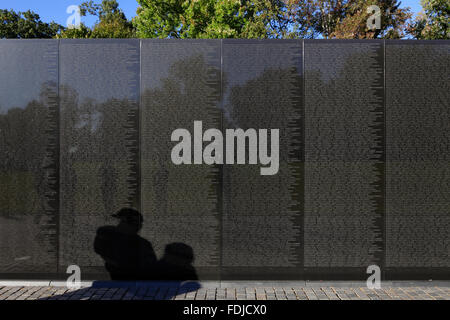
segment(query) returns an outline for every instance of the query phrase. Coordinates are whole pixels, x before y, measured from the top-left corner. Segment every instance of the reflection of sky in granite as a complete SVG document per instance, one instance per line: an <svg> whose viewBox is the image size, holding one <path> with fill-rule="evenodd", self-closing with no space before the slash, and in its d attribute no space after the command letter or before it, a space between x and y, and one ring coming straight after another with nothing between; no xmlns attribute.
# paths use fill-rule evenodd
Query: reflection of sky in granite
<svg viewBox="0 0 450 320"><path fill-rule="evenodd" d="M76 91L79 97L79 101L82 105L88 99L92 99L97 103L102 103L112 98L119 99L138 99L130 89L130 72L128 65L129 56L125 54L128 43L124 42L107 45L101 42L91 43L89 45L62 41L60 47L60 85L65 85ZM0 44L0 113L6 113L13 108L24 108L33 100L39 100L41 91L49 77L48 63L49 57L45 50L49 42L40 40L39 42L31 40L26 42L19 40L13 41L3 40ZM55 40L50 40L55 46L57 48ZM105 54L105 50L109 50L109 54ZM134 85L139 86L138 80ZM123 62L118 65L117 61ZM111 50L115 55L110 54ZM59 58L55 54L55 59Z"/></svg>
<svg viewBox="0 0 450 320"><path fill-rule="evenodd" d="M32 50L33 46L40 45L37 43L24 45L23 41L7 41L4 43L0 43L0 112L4 114L9 110L16 107L21 108L25 108L29 102L34 99L38 99L42 88L46 80L46 74L48 74L47 66L41 50ZM40 56L35 53L40 51Z"/></svg>
<svg viewBox="0 0 450 320"><path fill-rule="evenodd" d="M103 119L103 114L96 109L102 104L112 99L139 101L139 69L136 64L139 60L139 40L117 40L99 39L95 41L83 40L61 40L60 44L59 59L60 86L65 87L75 91L78 97L78 107L82 112L78 120L74 124L77 129L88 126L92 133L97 130Z"/></svg>
<svg viewBox="0 0 450 320"><path fill-rule="evenodd" d="M134 98L130 94L129 86L130 82L130 70L127 69L127 61L129 57L123 53L129 44L125 42L110 43L94 42L88 44L68 41L62 41L60 47L60 84L65 85L73 89L78 93L80 102L83 103L85 99L91 98L98 102L103 102L113 98L117 99ZM116 61L121 61L120 65Z"/></svg>
<svg viewBox="0 0 450 320"><path fill-rule="evenodd" d="M357 64L360 61L353 61L351 60L360 58L357 56L368 55L373 55L373 42L367 42L365 46L364 43L352 41L353 42L331 42L324 40L311 42L305 41L305 58L304 69L307 74L311 74L313 72L320 74L320 78L323 83L326 84L341 77L344 73L344 68L348 67L349 63ZM318 54L319 50L326 52L326 51L335 53L335 55L330 55ZM374 65L377 63L374 60Z"/></svg>
<svg viewBox="0 0 450 320"><path fill-rule="evenodd" d="M73 43L66 41L60 47L60 63L61 85L66 85L78 92L80 104L84 103L86 99L93 98L97 102L103 102L111 98L121 99L126 98L132 98L128 89L129 78L118 76L129 72L125 63L111 68L112 63L104 53L104 45L100 43L90 45ZM223 41L223 79L226 85L223 89L223 105L226 117L230 108L229 97L232 87L244 85L247 81L258 78L265 71L271 69L282 69L291 67L292 62L274 58L282 46L267 46L255 41L251 44L245 41ZM36 63L33 59L25 60L9 48L4 55L0 55L0 64L3 76L8 74L7 81L0 82L0 109L3 113L7 109L14 107L25 107L28 102L39 97L42 84L40 80L46 71L44 63ZM153 75L143 75L148 86L144 89L158 88L162 85L161 81L169 76L169 69L173 63L174 55L158 55L158 47L170 46L170 42L163 45L149 43L152 53L158 56L159 64L153 65L154 71ZM181 51L177 50L176 54L177 60L181 61L198 54L207 54L199 50L185 50ZM96 62L85 65L90 61ZM27 73L27 77L22 76Z"/></svg>
<svg viewBox="0 0 450 320"><path fill-rule="evenodd" d="M87 47L85 43L63 42L60 48L60 63L61 85L67 85L78 93L80 104L84 103L86 99L91 98L100 103L112 98L121 99L130 98L129 79L126 75L129 71L125 62L111 68L112 60L107 58L112 56L104 53L105 47L103 43L91 43ZM5 113L10 109L16 107L23 108L34 99L38 99L43 85L43 75L47 74L46 65L43 61L45 57L33 56L34 52L29 50L24 56L24 47L9 42L0 46L0 64L2 81L0 81L0 113ZM222 68L224 84L223 91L223 102L224 114L227 118L231 107L229 98L232 87L245 85L247 81L258 78L265 70L290 68L293 62L283 59L277 59L277 55L282 55L284 46L273 45L269 46L262 42L254 41L224 40L223 45ZM342 59L342 55L347 50L346 43L334 44L315 42L315 46L328 47L332 50L343 51L332 61L322 61L320 57L309 57L314 63L305 65L305 71L315 71L315 66L329 64L331 68L322 68L321 78L324 83L336 78L339 74L335 70L344 67L347 59ZM146 89L157 88L161 86L161 81L169 76L169 70L174 58L174 55L158 54L158 48L169 46L171 42L150 44L151 53L158 56L159 64L153 65L154 71L153 75L143 75L148 86ZM199 54L207 54L201 50L177 50L176 56L180 61ZM126 61L127 57L116 50L117 54L121 55L122 61ZM114 50L114 46L128 46L125 42L121 44L116 44L109 50ZM364 47L360 48L361 53L367 50ZM306 42L305 47L312 45ZM114 62L119 57L114 56ZM27 55L27 59L22 58Z"/></svg>

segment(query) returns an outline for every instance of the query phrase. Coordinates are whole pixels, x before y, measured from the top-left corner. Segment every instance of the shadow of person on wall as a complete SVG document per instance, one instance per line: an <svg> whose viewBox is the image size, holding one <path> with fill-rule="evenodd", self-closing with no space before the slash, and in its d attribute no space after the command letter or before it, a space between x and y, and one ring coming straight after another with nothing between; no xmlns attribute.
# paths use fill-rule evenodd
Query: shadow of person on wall
<svg viewBox="0 0 450 320"><path fill-rule="evenodd" d="M142 227L143 223L143 217L137 210L130 208L123 208L111 216L119 220L118 226L103 226L98 228L94 242L94 249L96 253L100 255L105 262L105 268L110 273L111 280L118 281L175 281L198 280L196 271L192 264L194 260L194 256L193 249L186 244L178 242L166 245L163 257L158 262L152 246L150 242L142 237L138 234Z"/></svg>
<svg viewBox="0 0 450 320"><path fill-rule="evenodd" d="M130 208L123 208L113 215L120 223L116 226L103 226L98 229L94 243L94 251L100 255L105 262L105 267L114 283L97 281L91 287L96 288L130 286L130 281L135 281L134 285L140 288L139 292L144 295L147 287L173 288L166 293L163 299L172 299L174 294L182 294L199 289L200 285L196 281L198 277L195 269L192 264L194 260L193 248L183 243L171 243L166 246L163 257L158 261L151 243L138 234L143 224L143 217L137 210ZM135 295L138 299L146 297Z"/></svg>
<svg viewBox="0 0 450 320"><path fill-rule="evenodd" d="M94 249L97 254L100 255L105 262L105 269L110 273L111 280L120 281L148 280L155 277L157 259L151 243L138 234L142 227L143 223L143 217L137 210L130 208L123 208L111 216L119 220L118 226L103 226L98 228L94 242Z"/></svg>
<svg viewBox="0 0 450 320"><path fill-rule="evenodd" d="M194 258L193 251L191 247L183 243L172 243L167 245L163 257L156 263L156 273L159 279L167 281L174 281L199 280L195 269L192 265Z"/></svg>
<svg viewBox="0 0 450 320"><path fill-rule="evenodd" d="M120 288L128 296L132 295L134 299L161 299L168 300L172 299L177 295L181 295L197 290L202 286L197 282L198 277L195 269L192 264L194 260L193 248L183 243L173 243L166 245L163 257L158 262L156 255L150 242L138 235L143 225L143 217L137 210L130 208L123 208L111 216L119 220L118 226L103 226L97 229L94 245L94 250L105 262L105 267L113 281L94 281L91 286L68 292L58 296L53 296L49 298L59 300L87 298L92 290L115 289ZM107 299L122 299L115 296Z"/></svg>

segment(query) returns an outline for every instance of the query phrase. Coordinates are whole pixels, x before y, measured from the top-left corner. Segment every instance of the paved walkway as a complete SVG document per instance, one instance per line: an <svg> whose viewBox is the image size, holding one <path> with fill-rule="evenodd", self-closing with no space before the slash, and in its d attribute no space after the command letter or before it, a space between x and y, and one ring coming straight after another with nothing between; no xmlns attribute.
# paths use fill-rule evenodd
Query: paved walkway
<svg viewBox="0 0 450 320"><path fill-rule="evenodd" d="M162 285L120 287L120 288L87 286L77 290L59 286L0 286L0 300L450 300L450 286L386 286L381 289L373 290L366 287L324 286L317 285L300 287L288 286L259 286L251 287L247 286L223 287L200 286L174 286Z"/></svg>

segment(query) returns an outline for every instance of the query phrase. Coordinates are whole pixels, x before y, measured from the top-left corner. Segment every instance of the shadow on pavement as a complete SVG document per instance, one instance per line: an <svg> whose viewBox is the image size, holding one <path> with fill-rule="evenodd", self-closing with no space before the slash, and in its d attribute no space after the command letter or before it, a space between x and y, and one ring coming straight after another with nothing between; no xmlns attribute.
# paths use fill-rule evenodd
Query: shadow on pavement
<svg viewBox="0 0 450 320"><path fill-rule="evenodd" d="M55 295L45 298L45 300L173 300L177 295L181 295L198 290L202 286L196 281L146 281L142 282L114 281L94 281L91 287L84 287L77 290L71 290L59 295Z"/></svg>

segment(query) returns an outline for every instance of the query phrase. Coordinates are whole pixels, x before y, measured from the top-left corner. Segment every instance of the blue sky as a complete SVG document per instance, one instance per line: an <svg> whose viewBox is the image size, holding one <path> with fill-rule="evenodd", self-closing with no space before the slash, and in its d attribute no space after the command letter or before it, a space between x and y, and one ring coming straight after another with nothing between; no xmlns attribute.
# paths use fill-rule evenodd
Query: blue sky
<svg viewBox="0 0 450 320"><path fill-rule="evenodd" d="M16 11L24 11L31 9L40 15L42 20L48 22L53 20L54 21L65 26L69 14L66 13L67 6L80 4L85 0L0 0L0 9L13 9ZM128 18L135 16L138 5L136 0L118 0L120 6ZM403 0L401 2L403 7L409 6L416 15L422 8L420 4L420 0ZM89 26L95 23L95 17L82 17L82 22ZM101 2L101 0L97 0L96 2Z"/></svg>
<svg viewBox="0 0 450 320"><path fill-rule="evenodd" d="M62 25L66 26L67 18L71 15L66 13L67 7L71 5L79 5L87 0L0 0L0 9L13 9L16 11L25 11L30 9L39 14L42 20L46 22L54 21ZM136 15L136 9L138 5L136 0L118 0L119 5L129 19ZM82 22L90 26L96 22L96 18L91 16L82 17ZM96 3L101 3L101 0L95 0Z"/></svg>

